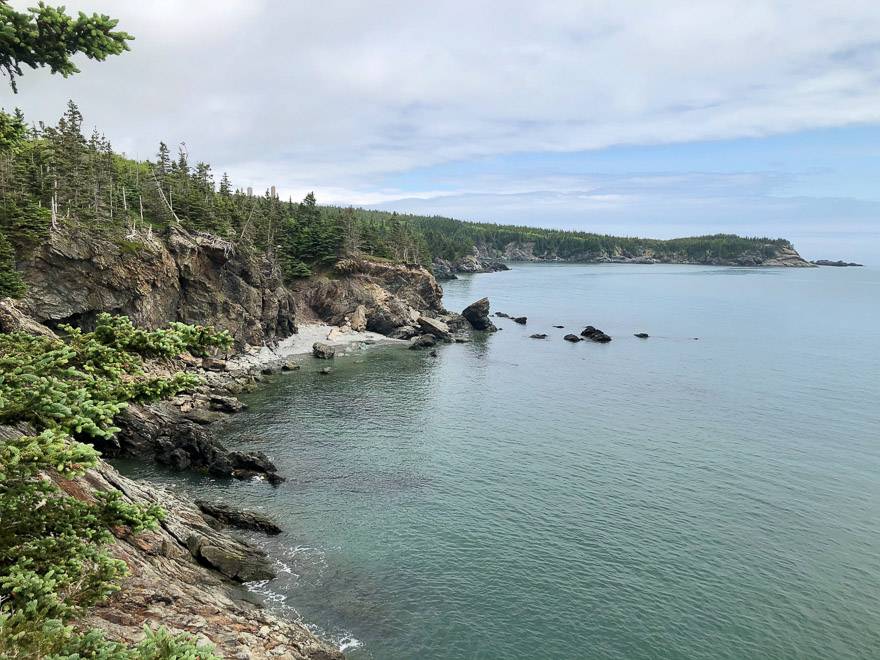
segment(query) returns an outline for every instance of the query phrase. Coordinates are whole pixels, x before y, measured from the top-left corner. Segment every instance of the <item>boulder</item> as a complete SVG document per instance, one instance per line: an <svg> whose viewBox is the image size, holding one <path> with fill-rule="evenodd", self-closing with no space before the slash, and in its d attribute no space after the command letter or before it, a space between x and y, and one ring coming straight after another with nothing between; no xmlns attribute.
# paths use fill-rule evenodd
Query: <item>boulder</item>
<svg viewBox="0 0 880 660"><path fill-rule="evenodd" d="M579 342L584 340L580 337L576 335L572 334L568 334L564 336L564 340L575 343Z"/></svg>
<svg viewBox="0 0 880 660"><path fill-rule="evenodd" d="M352 330L360 332L365 331L367 326L366 309L365 305L359 304L349 319L349 324Z"/></svg>
<svg viewBox="0 0 880 660"><path fill-rule="evenodd" d="M600 343L607 343L611 341L611 337L600 330L590 325L588 326L580 333L582 337L589 339L592 341Z"/></svg>
<svg viewBox="0 0 880 660"><path fill-rule="evenodd" d="M531 335L530 334L530 338L537 339L546 339L548 335L543 333L536 333Z"/></svg>
<svg viewBox="0 0 880 660"><path fill-rule="evenodd" d="M645 339L649 338L649 334L645 332L638 332L640 333L635 333L634 336L641 339Z"/></svg>
<svg viewBox="0 0 880 660"><path fill-rule="evenodd" d="M447 340L451 339L451 333L448 325L442 321L437 319L425 316L421 316L418 320L419 327L426 333L437 337L438 339Z"/></svg>
<svg viewBox="0 0 880 660"><path fill-rule="evenodd" d="M552 327L559 329L561 329L565 327L562 325L553 325Z"/></svg>
<svg viewBox="0 0 880 660"><path fill-rule="evenodd" d="M320 359L334 359L337 350L331 345L324 342L314 342L312 349L313 356Z"/></svg>
<svg viewBox="0 0 880 660"><path fill-rule="evenodd" d="M433 335L429 334L423 334L410 340L409 348L413 350L428 348L435 346L437 342L437 338Z"/></svg>
<svg viewBox="0 0 880 660"><path fill-rule="evenodd" d="M471 325L475 330L484 331L497 331L496 327L491 321L489 317L490 301L485 297L471 304L462 311L462 315Z"/></svg>
<svg viewBox="0 0 880 660"><path fill-rule="evenodd" d="M323 367L320 372L323 375L327 375L331 373L332 371L331 367Z"/></svg>
<svg viewBox="0 0 880 660"><path fill-rule="evenodd" d="M523 316L519 316L521 317L511 317L514 322L519 324L524 325L527 323L527 317Z"/></svg>
<svg viewBox="0 0 880 660"><path fill-rule="evenodd" d="M502 312L495 312L495 316L501 318L511 318L510 315L507 314Z"/></svg>

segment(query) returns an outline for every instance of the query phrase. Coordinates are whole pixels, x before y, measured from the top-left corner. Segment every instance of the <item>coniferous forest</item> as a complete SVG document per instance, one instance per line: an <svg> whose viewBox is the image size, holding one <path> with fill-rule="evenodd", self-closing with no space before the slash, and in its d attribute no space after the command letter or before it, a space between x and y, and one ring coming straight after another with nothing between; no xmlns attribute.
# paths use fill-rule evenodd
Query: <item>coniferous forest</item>
<svg viewBox="0 0 880 660"><path fill-rule="evenodd" d="M73 228L102 233L131 244L146 233L166 231L174 225L192 232L207 232L232 243L239 249L260 251L278 262L286 278L304 277L331 266L341 255L360 254L397 261L429 265L433 258L458 259L480 246L501 250L510 243L533 243L535 254L562 259L585 260L619 250L635 254L650 250L657 254L678 254L696 260L708 256L727 258L757 247L768 256L778 247L788 245L787 240L752 239L729 235L662 240L618 237L582 232L469 222L454 219L319 205L312 192L300 201L278 199L269 188L260 195L237 188L224 172L218 176L207 162L192 161L183 144L173 149L160 141L154 159L139 162L114 151L109 140L96 130L87 133L81 112L72 100L57 124L29 123L20 112L0 112L0 296L19 296L25 289L14 268L15 256L40 243L53 229Z"/></svg>

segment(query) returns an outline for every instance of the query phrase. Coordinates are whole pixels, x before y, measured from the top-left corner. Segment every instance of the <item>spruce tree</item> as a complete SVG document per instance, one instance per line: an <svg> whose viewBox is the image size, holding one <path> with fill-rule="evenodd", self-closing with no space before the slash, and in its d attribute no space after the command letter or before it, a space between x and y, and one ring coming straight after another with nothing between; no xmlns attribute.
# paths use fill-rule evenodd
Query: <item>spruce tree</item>
<svg viewBox="0 0 880 660"><path fill-rule="evenodd" d="M25 286L20 274L15 268L15 256L14 251L5 234L0 230L0 298L10 297L14 298L18 298L22 296L25 290Z"/></svg>

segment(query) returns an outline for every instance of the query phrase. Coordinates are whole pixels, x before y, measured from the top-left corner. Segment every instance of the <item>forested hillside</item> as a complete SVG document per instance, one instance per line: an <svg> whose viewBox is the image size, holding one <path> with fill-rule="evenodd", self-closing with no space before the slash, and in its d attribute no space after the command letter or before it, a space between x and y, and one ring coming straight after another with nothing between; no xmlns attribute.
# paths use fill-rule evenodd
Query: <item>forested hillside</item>
<svg viewBox="0 0 880 660"><path fill-rule="evenodd" d="M503 254L510 244L521 246L531 243L533 255L562 260L589 260L618 252L633 254L643 254L649 251L656 255L685 255L694 261L710 255L723 259L734 258L743 253L757 250L766 257L773 257L780 248L792 247L786 239L748 238L727 234L721 234L664 240L604 235L594 233L464 221L438 216L403 215L380 211L357 209L353 212L361 222L378 223L394 220L408 223L422 239L432 257L455 260L472 253L476 246Z"/></svg>
<svg viewBox="0 0 880 660"><path fill-rule="evenodd" d="M107 139L98 132L83 135L83 116L72 101L56 125L28 125L21 113L0 113L0 295L14 294L21 288L10 271L10 241L21 251L40 241L52 227L69 226L115 235L119 241L135 241L142 232L160 231L176 224L193 232L210 232L242 249L263 251L279 261L287 277L305 276L325 264L333 263L339 254L356 250L395 260L418 261L426 256L422 243L409 223L382 218L356 221L353 209L320 209L311 193L300 203L278 199L268 191L254 196L234 187L225 173L217 179L207 162L192 163L183 145L174 153L161 142L154 160L138 162L115 152Z"/></svg>
<svg viewBox="0 0 880 660"><path fill-rule="evenodd" d="M11 114L0 111L0 296L19 295L25 290L14 268L15 256L41 242L52 228L69 227L105 234L136 251L139 237L177 225L192 232L209 232L239 249L263 252L279 263L286 278L303 277L332 265L341 256L358 253L391 260L429 264L436 258L454 260L473 253L476 246L497 256L516 259L509 246L526 246L534 258L590 261L617 253L639 255L648 252L671 259L704 262L734 258L744 252L766 256L791 245L783 239L749 239L725 234L667 241L616 237L580 232L466 222L442 217L430 217L318 205L313 193L300 202L281 200L269 190L256 195L236 188L224 172L218 179L207 162L192 162L183 144L174 152L161 142L153 160L136 161L114 151L109 141L97 131L83 135L83 116L72 101L56 125L28 124L19 111Z"/></svg>

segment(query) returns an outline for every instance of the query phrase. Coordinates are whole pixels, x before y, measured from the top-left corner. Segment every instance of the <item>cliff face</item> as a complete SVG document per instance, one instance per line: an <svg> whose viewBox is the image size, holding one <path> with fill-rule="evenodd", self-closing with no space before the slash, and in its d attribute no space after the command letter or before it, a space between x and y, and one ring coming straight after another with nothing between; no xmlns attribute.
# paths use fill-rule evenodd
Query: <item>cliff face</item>
<svg viewBox="0 0 880 660"><path fill-rule="evenodd" d="M140 235L128 241L66 231L54 232L45 243L20 265L28 288L22 307L36 320L51 325L64 322L87 326L98 313L106 311L130 316L135 323L147 327L156 327L171 321L210 324L229 331L239 345L268 343L296 332L294 298L282 284L279 272L266 259L238 252L229 244L207 235L193 235L173 229L167 237Z"/></svg>

